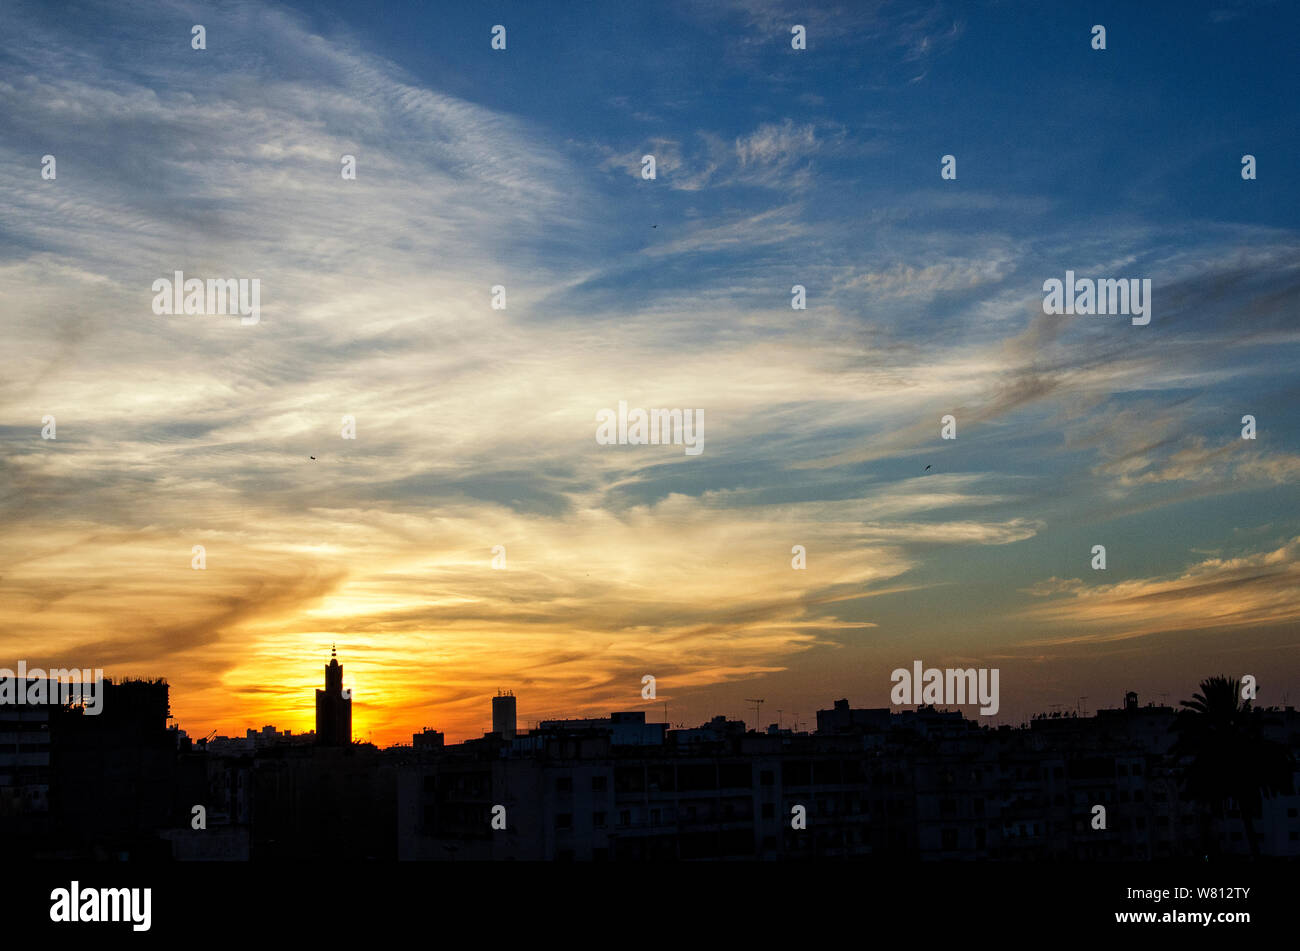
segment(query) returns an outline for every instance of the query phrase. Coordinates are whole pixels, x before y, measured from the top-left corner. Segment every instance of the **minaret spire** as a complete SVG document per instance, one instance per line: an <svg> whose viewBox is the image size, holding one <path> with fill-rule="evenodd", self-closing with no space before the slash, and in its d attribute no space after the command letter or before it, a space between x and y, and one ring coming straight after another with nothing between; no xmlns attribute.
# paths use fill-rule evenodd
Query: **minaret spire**
<svg viewBox="0 0 1300 951"><path fill-rule="evenodd" d="M336 644L331 645L331 661L325 667L325 689L316 691L316 741L318 745L333 746L347 746L351 741L351 698L344 693L342 681L343 669L337 659Z"/></svg>

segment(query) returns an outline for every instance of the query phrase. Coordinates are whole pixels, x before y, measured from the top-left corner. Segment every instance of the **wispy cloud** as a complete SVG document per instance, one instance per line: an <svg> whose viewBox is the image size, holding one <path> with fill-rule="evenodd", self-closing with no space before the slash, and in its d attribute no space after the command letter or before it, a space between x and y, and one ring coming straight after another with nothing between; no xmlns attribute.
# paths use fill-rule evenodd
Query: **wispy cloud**
<svg viewBox="0 0 1300 951"><path fill-rule="evenodd" d="M1050 599L1048 603L1026 609L1022 616L1033 621L1063 627L1062 634L1023 642L1029 647L1122 641L1164 633L1300 622L1300 538L1292 539L1280 548L1235 557L1206 559L1175 575L1131 580L1108 584L1092 584L1079 579L1049 579L1028 589L1029 594Z"/></svg>
<svg viewBox="0 0 1300 951"><path fill-rule="evenodd" d="M828 652L839 652L835 676L866 678L873 646L933 635L962 655L993 648L966 631L1011 623L1041 664L1062 644L1119 643L1210 617L1237 626L1291 622L1295 526L1267 508L1297 477L1293 371L1299 284L1294 231L1265 225L1140 219L1132 209L1084 209L1060 191L990 181L990 161L963 151L960 182L939 183L935 150L906 98L859 119L843 102L941 67L965 28L940 6L844 5L806 10L756 3L678 12L694 31L655 47L663 88L590 90L557 67L553 104L529 97L544 60L493 59L493 81L450 90L353 35L266 4L208 10L210 50L188 49L192 6L96 7L71 24L41 8L16 7L0 43L0 195L7 210L0 232L0 618L5 652L170 676L181 721L241 731L253 718L304 729L324 645L337 639L358 696L358 721L387 741L412 728L406 710L459 737L482 729L484 698L504 684L528 685L523 716L637 706L641 675L654 672L675 709L711 716L704 690L758 677L823 687ZM1205 499L1188 542L1215 549L1247 531L1265 553L1181 569L1183 549L1170 542L1146 578L1099 586L1058 580L1020 596L1063 531L1105 520L1176 511ZM1066 269L1153 277L1156 312L1149 329L1042 314L1041 281ZM703 408L706 451L693 459L670 447L597 445L594 414L616 404ZM263 320L153 315L151 282L178 269L188 276L260 278ZM626 118L608 129L582 118L587 94ZM787 58L791 22L809 25L809 58ZM990 590L984 615L935 592ZM1258 415L1259 440L1236 438L1242 413ZM38 177L44 153L58 156L58 179ZM658 179L639 179L645 153L656 154ZM57 417L58 439L40 439L43 416ZM357 180L340 177L341 156L356 156ZM959 437L940 438L940 417L952 413ZM192 545L206 548L207 570L190 569ZM721 95L739 75L749 91L740 100ZM793 284L806 288L807 310L791 309ZM492 569L492 546L506 546L508 568ZM806 546L808 568L791 567L793 545ZM341 439L343 416L356 418L357 440ZM492 309L492 286L506 287L508 307ZM696 42L726 54L699 64Z"/></svg>

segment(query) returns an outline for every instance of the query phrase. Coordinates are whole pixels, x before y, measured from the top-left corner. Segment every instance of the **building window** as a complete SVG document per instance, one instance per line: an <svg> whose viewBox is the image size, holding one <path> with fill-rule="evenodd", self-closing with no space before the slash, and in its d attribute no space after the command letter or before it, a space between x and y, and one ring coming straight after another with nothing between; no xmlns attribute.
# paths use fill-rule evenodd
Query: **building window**
<svg viewBox="0 0 1300 951"><path fill-rule="evenodd" d="M599 829L605 828L606 824L606 813L602 811L598 811L593 814L593 827Z"/></svg>
<svg viewBox="0 0 1300 951"><path fill-rule="evenodd" d="M597 775L592 777L591 784L592 791L605 791L607 787L607 777L603 775Z"/></svg>
<svg viewBox="0 0 1300 951"><path fill-rule="evenodd" d="M573 787L572 777L568 776L562 776L556 778L556 790L559 792L571 792Z"/></svg>
<svg viewBox="0 0 1300 951"><path fill-rule="evenodd" d="M771 770L762 770L760 776L761 785L770 786L774 784L774 772Z"/></svg>
<svg viewBox="0 0 1300 951"><path fill-rule="evenodd" d="M631 826L631 811L626 809L620 811L620 825L625 826Z"/></svg>
<svg viewBox="0 0 1300 951"><path fill-rule="evenodd" d="M572 828L572 815L568 813L557 813L555 821L555 825L557 829L568 829Z"/></svg>

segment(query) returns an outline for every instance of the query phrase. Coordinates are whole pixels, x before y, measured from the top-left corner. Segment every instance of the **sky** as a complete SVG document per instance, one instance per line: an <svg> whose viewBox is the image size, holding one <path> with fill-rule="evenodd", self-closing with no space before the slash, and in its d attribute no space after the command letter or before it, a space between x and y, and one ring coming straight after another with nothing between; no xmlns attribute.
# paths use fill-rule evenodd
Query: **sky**
<svg viewBox="0 0 1300 951"><path fill-rule="evenodd" d="M103 667L107 675L167 677L175 719L190 735L314 727L314 692L334 644L354 697L354 735L388 745L432 726L456 742L490 729L490 696L513 689L521 722L635 709L689 727L723 714L804 727L840 696L857 706L887 706L895 667L999 668L1002 724L1045 710L1119 706L1125 691L1173 704L1212 674L1255 675L1263 704L1300 701L1300 382L1300 195L1294 45L1300 10L1289 3L681 3L13 3L0 12L0 665ZM1081 276L1151 280L1151 320L1043 313L1044 281ZM260 280L261 319L154 313L154 280L185 277ZM704 447L599 444L597 413L628 407L701 409ZM792 25L806 27L807 49L791 48Z"/></svg>

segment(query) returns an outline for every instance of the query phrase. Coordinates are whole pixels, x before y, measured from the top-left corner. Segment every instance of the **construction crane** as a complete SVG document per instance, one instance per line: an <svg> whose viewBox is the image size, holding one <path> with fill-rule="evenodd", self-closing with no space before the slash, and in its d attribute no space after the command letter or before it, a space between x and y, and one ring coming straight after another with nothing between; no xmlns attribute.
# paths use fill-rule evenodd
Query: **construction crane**
<svg viewBox="0 0 1300 951"><path fill-rule="evenodd" d="M745 702L752 703L755 705L755 730L761 730L761 704L766 701L762 699L745 698Z"/></svg>

